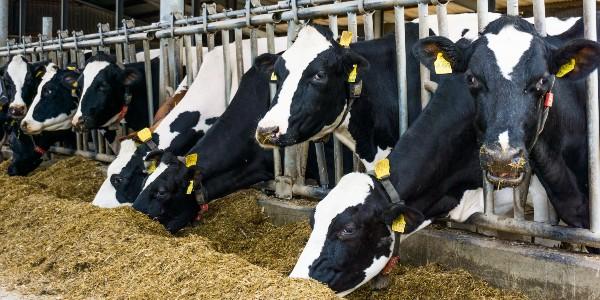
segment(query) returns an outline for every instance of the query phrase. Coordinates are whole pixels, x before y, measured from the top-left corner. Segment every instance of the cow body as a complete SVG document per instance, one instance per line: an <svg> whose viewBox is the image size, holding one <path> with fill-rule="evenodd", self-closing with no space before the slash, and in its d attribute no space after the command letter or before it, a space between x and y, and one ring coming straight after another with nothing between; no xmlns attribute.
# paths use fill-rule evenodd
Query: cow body
<svg viewBox="0 0 600 300"><path fill-rule="evenodd" d="M217 47L212 51L207 53L196 78L179 104L165 117L154 131L152 138L158 149L166 150L177 155L184 155L208 130L225 110L227 102L225 96L223 53L221 47ZM108 174L108 177L94 199L93 204L102 207L115 207L123 204L132 203L141 190L143 181L148 175L145 170L144 158L152 150L145 144L139 147L133 152L118 153L122 158L115 161L113 170L118 170L118 173ZM249 42L244 44L244 65L247 69L251 66L249 46ZM287 46L285 38L276 38L276 51L284 50ZM259 53L267 52L266 39L259 39L258 48ZM231 95L235 95L237 88L237 80L232 80ZM232 70L237 69L233 66Z"/></svg>

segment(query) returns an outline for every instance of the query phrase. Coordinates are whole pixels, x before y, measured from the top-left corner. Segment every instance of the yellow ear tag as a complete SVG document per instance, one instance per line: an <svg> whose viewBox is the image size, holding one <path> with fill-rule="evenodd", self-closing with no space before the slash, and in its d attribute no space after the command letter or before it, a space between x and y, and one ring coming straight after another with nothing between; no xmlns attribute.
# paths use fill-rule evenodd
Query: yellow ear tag
<svg viewBox="0 0 600 300"><path fill-rule="evenodd" d="M196 165L197 161L197 157L198 157L197 153L193 153L186 156L186 167L188 167L188 168Z"/></svg>
<svg viewBox="0 0 600 300"><path fill-rule="evenodd" d="M192 193L194 185L194 181L192 180L190 180L189 183L188 188L187 186L186 194L188 194L188 195Z"/></svg>
<svg viewBox="0 0 600 300"><path fill-rule="evenodd" d="M436 74L451 74L452 72L452 68L450 62L449 62L444 58L442 53L440 51L437 55L437 58L435 62L434 61L434 66Z"/></svg>
<svg viewBox="0 0 600 300"><path fill-rule="evenodd" d="M147 173L150 174L152 174L156 169L156 161L151 161L147 169Z"/></svg>
<svg viewBox="0 0 600 300"><path fill-rule="evenodd" d="M357 65L355 64L354 63L352 71L349 73L348 80L349 83L354 83L356 82L357 72Z"/></svg>
<svg viewBox="0 0 600 300"><path fill-rule="evenodd" d="M137 135L140 141L145 142L146 142L152 138L152 133L149 128L145 128L141 130L137 133Z"/></svg>
<svg viewBox="0 0 600 300"><path fill-rule="evenodd" d="M575 58L571 58L570 61L562 65L559 70L556 74L556 76L560 78L571 72L575 68L576 62Z"/></svg>
<svg viewBox="0 0 600 300"><path fill-rule="evenodd" d="M39 77L43 75L45 72L41 70L40 70L36 73L35 77Z"/></svg>
<svg viewBox="0 0 600 300"><path fill-rule="evenodd" d="M381 179L386 177L390 175L390 166L389 161L387 158L377 162L375 165L375 169L374 171L377 179Z"/></svg>
<svg viewBox="0 0 600 300"><path fill-rule="evenodd" d="M75 81L72 83L72 87L76 88L77 86L78 88L78 83L79 82Z"/></svg>
<svg viewBox="0 0 600 300"><path fill-rule="evenodd" d="M69 66L68 65L67 70L71 71L75 71L76 69L77 68L73 66Z"/></svg>
<svg viewBox="0 0 600 300"><path fill-rule="evenodd" d="M277 77L275 73L273 71L270 78L271 81L276 81L277 79Z"/></svg>
<svg viewBox="0 0 600 300"><path fill-rule="evenodd" d="M402 214L392 222L392 229L394 232L403 233L404 233L406 225L406 222L403 214Z"/></svg>
<svg viewBox="0 0 600 300"><path fill-rule="evenodd" d="M340 39L340 45L344 47L349 47L350 44L352 40L352 36L353 36L352 32L347 31L343 31L341 36Z"/></svg>

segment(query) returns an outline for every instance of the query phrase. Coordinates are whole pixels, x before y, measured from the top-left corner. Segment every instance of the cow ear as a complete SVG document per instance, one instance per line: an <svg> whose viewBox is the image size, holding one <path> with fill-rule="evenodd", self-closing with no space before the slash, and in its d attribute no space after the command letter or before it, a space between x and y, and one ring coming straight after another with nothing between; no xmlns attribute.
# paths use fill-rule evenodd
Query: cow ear
<svg viewBox="0 0 600 300"><path fill-rule="evenodd" d="M63 86L70 90L76 88L77 88L77 84L78 76L74 73L68 73L70 74L66 74L62 79L62 82Z"/></svg>
<svg viewBox="0 0 600 300"><path fill-rule="evenodd" d="M159 161L161 160L164 153L165 153L164 150L158 149L156 150L154 150L147 154L145 161Z"/></svg>
<svg viewBox="0 0 600 300"><path fill-rule="evenodd" d="M141 74L137 69L131 68L125 68L123 71L123 84L126 86L132 86L136 84L142 79L142 75Z"/></svg>
<svg viewBox="0 0 600 300"><path fill-rule="evenodd" d="M568 43L562 47L553 51L551 60L549 64L549 71L558 77L573 80L577 80L585 77L595 70L600 63L600 44L593 41L582 39L577 39Z"/></svg>
<svg viewBox="0 0 600 300"><path fill-rule="evenodd" d="M343 53L340 60L341 64L342 70L345 74L349 74L353 69L354 65L357 65L357 69L360 71L368 70L370 66L369 62L365 58L359 54L355 52L350 49L344 48Z"/></svg>
<svg viewBox="0 0 600 300"><path fill-rule="evenodd" d="M405 205L399 204L395 204L389 206L383 213L383 219L385 223L390 226L397 220L400 218L404 218L405 225L404 233L409 233L413 231L417 228L424 222L425 218L423 214L419 211L415 209Z"/></svg>
<svg viewBox="0 0 600 300"><path fill-rule="evenodd" d="M436 74L447 74L457 72L464 72L466 68L465 59L463 52L455 43L444 37L434 36L421 39L414 45L412 50L413 54L423 65Z"/></svg>
<svg viewBox="0 0 600 300"><path fill-rule="evenodd" d="M273 71L275 62L279 57L279 56L275 54L265 53L255 58L254 63L254 67L266 75L271 75Z"/></svg>
<svg viewBox="0 0 600 300"><path fill-rule="evenodd" d="M42 77L46 72L46 63L44 62L40 62L36 63L33 63L31 67L31 73L33 77L34 78L39 79L43 78Z"/></svg>

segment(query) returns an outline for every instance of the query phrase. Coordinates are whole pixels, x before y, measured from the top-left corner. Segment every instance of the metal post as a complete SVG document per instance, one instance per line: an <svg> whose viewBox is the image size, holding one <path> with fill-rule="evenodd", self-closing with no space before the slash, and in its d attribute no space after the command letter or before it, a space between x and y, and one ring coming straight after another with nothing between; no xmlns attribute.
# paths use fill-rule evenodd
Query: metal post
<svg viewBox="0 0 600 300"><path fill-rule="evenodd" d="M8 37L8 31L9 5L9 1L7 0L0 0L0 46L6 46Z"/></svg>
<svg viewBox="0 0 600 300"><path fill-rule="evenodd" d="M27 14L26 10L27 0L19 0L18 5L19 3L19 16L18 31L18 35L19 37L23 37L26 33L26 14Z"/></svg>
<svg viewBox="0 0 600 300"><path fill-rule="evenodd" d="M229 105L232 79L231 64L230 47L229 30L221 30L222 42L224 64L225 90L225 105L227 106Z"/></svg>
<svg viewBox="0 0 600 300"><path fill-rule="evenodd" d="M149 122L152 123L154 116L154 105L153 100L154 100L152 80L150 50L149 40L143 40L144 62L144 67L146 83L147 96L148 118Z"/></svg>
<svg viewBox="0 0 600 300"><path fill-rule="evenodd" d="M235 44L236 50L236 59L237 73L237 77L238 85L241 80L242 76L244 72L243 51L242 41L243 37L241 28L236 28L234 31Z"/></svg>
<svg viewBox="0 0 600 300"><path fill-rule="evenodd" d="M546 29L545 14L545 7L544 0L534 0L533 3L533 11L535 27L542 37L547 35Z"/></svg>
<svg viewBox="0 0 600 300"><path fill-rule="evenodd" d="M162 74L159 77L159 99L162 104L166 98L166 85L176 86L177 82L168 82L175 79L176 75L169 72L169 66L174 70L175 66L171 66L170 63L174 63L174 59L173 55L174 45L170 42L170 38L160 40L160 61L159 74ZM183 13L184 9L184 0L160 0L160 22L171 22L175 12ZM170 46L171 52L167 51Z"/></svg>
<svg viewBox="0 0 600 300"><path fill-rule="evenodd" d="M483 181L483 185L484 205L484 213L487 215L493 215L494 213L494 185L487 180L486 172L484 170L483 173L483 178L482 176Z"/></svg>
<svg viewBox="0 0 600 300"><path fill-rule="evenodd" d="M399 132L401 136L408 128L408 115L407 92L407 82L406 59L405 23L404 6L394 6L395 28L396 52L397 65L396 65L398 77L397 82L399 99Z"/></svg>
<svg viewBox="0 0 600 300"><path fill-rule="evenodd" d="M213 50L215 47L215 38L214 33L208 33L207 36L207 46L209 51Z"/></svg>
<svg viewBox="0 0 600 300"><path fill-rule="evenodd" d="M256 28L252 28L250 34L250 52L251 62L253 63L255 59L258 55L257 33L257 29Z"/></svg>
<svg viewBox="0 0 600 300"><path fill-rule="evenodd" d="M439 2L436 6L436 15L438 22L438 35L446 37L450 36L449 35L448 30L447 9L447 5Z"/></svg>
<svg viewBox="0 0 600 300"><path fill-rule="evenodd" d="M379 10L376 10L373 16L374 30L374 37L377 38L383 36L383 11Z"/></svg>
<svg viewBox="0 0 600 300"><path fill-rule="evenodd" d="M196 64L197 64L195 68L194 69L194 75L193 73L194 78L196 77L198 72L200 69L203 59L203 45L202 34L195 34Z"/></svg>
<svg viewBox="0 0 600 300"><path fill-rule="evenodd" d="M186 76L188 88L192 84L194 76L194 71L193 60L192 56L194 55L192 49L192 36L188 35L184 36L184 45L186 61Z"/></svg>
<svg viewBox="0 0 600 300"><path fill-rule="evenodd" d="M478 28L479 32L483 32L488 23L487 17L488 15L488 0L477 0L477 4L478 24Z"/></svg>
<svg viewBox="0 0 600 300"><path fill-rule="evenodd" d="M372 40L374 37L374 21L373 16L374 12L370 11L372 12L367 12L363 15L364 19L364 26L365 40Z"/></svg>
<svg viewBox="0 0 600 300"><path fill-rule="evenodd" d="M329 182L328 173L325 154L324 148L324 144L320 142L319 143L315 143L315 146L317 162L319 174L319 178L321 187L325 188L329 188Z"/></svg>
<svg viewBox="0 0 600 300"><path fill-rule="evenodd" d="M507 15L514 16L518 16L519 14L519 6L518 0L508 0L507 3Z"/></svg>
<svg viewBox="0 0 600 300"><path fill-rule="evenodd" d="M418 4L419 30L419 39L424 38L429 36L429 25L427 20L428 16L428 1L423 1ZM429 94L425 87L425 82L430 81L430 72L425 66L421 64L420 66L421 92L421 104L423 108L426 106L429 100Z"/></svg>
<svg viewBox="0 0 600 300"><path fill-rule="evenodd" d="M356 42L358 33L358 26L357 17L356 13L352 12L347 14L348 26L348 31L352 32L353 33L352 38L352 42Z"/></svg>
<svg viewBox="0 0 600 300"><path fill-rule="evenodd" d="M124 0L115 0L115 28L117 28L118 29L121 25L124 13Z"/></svg>
<svg viewBox="0 0 600 300"><path fill-rule="evenodd" d="M116 44L114 45L115 49L115 53L117 65L119 65L122 69L123 67L123 50L121 46L121 44Z"/></svg>
<svg viewBox="0 0 600 300"><path fill-rule="evenodd" d="M338 138L334 136L333 145L334 143L334 167L335 183L337 184L343 175L343 158L342 145ZM338 26L338 19L337 15L329 15L329 27L333 34L333 38L337 41L339 33Z"/></svg>
<svg viewBox="0 0 600 300"><path fill-rule="evenodd" d="M268 23L265 28L267 37L267 47L268 53L275 54L274 35L274 24ZM282 175L281 157L279 149L273 149L274 165L274 177L276 178ZM275 95L277 87L276 88L276 83L271 82L269 85L270 91L270 96L271 102Z"/></svg>
<svg viewBox="0 0 600 300"><path fill-rule="evenodd" d="M285 177L288 177L291 181L290 186L298 176L297 167L296 169L297 161L297 145L293 145L295 146L290 146L285 148L284 167L284 173ZM288 43L288 47L292 45L296 37L297 30L297 24L292 20L288 22L288 29L287 33Z"/></svg>
<svg viewBox="0 0 600 300"><path fill-rule="evenodd" d="M588 134L589 158L589 174L590 224L590 228L592 232L600 232L600 150L598 93L598 72L596 69L587 79L587 112ZM590 40L597 41L596 6L595 0L583 0L584 37Z"/></svg>
<svg viewBox="0 0 600 300"><path fill-rule="evenodd" d="M68 8L69 0L61 0L60 5L61 10L60 21L60 30L66 30L67 26L68 28L69 12Z"/></svg>

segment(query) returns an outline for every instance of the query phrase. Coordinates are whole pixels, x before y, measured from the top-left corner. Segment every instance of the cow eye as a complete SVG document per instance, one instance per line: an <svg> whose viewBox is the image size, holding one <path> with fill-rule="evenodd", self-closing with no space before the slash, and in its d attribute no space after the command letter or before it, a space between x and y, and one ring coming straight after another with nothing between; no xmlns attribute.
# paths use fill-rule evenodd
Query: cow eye
<svg viewBox="0 0 600 300"><path fill-rule="evenodd" d="M474 89L480 87L478 79L472 74L471 73L467 73L466 76L467 83L470 88Z"/></svg>
<svg viewBox="0 0 600 300"><path fill-rule="evenodd" d="M545 77L541 77L536 83L535 88L538 92L543 90L548 82L548 79Z"/></svg>
<svg viewBox="0 0 600 300"><path fill-rule="evenodd" d="M346 224L343 229L339 232L339 238L342 239L346 239L352 237L357 231L356 227L354 223L348 223L350 224Z"/></svg>
<svg viewBox="0 0 600 300"><path fill-rule="evenodd" d="M313 80L316 81L320 82L326 79L327 77L327 75L325 71L319 71L313 76Z"/></svg>

